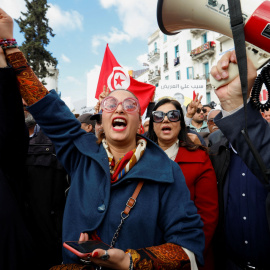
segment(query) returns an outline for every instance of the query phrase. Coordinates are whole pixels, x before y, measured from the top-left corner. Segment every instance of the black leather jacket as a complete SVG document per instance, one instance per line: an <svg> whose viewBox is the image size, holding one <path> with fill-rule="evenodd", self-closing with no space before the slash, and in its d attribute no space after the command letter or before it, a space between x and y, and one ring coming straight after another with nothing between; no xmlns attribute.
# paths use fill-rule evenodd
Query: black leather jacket
<svg viewBox="0 0 270 270"><path fill-rule="evenodd" d="M65 193L69 185L68 180L68 175L58 160L55 153L54 146L49 138L40 130L34 137L30 138L28 153L25 165L25 168L27 172L27 177L24 183L25 204L26 218L28 228L33 237L37 250L46 258L43 262L40 269L48 269L54 265L61 264L62 260L62 221L66 198Z"/></svg>

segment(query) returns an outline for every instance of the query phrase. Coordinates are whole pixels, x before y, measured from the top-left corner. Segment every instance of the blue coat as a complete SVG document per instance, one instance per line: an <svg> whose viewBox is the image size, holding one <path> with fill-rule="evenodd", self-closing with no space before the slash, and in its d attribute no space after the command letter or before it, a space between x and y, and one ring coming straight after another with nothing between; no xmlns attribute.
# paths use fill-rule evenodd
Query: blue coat
<svg viewBox="0 0 270 270"><path fill-rule="evenodd" d="M145 153L136 165L118 182L111 186L108 158L103 145L97 145L95 136L82 130L79 122L63 102L58 97L54 91L28 108L45 133L54 143L58 157L72 179L65 209L63 224L63 241L74 241L78 240L81 232L98 230L98 234L105 243L110 244L113 236L121 220L120 214L124 210L127 200L133 193L139 180L144 180L144 185L137 199L136 205L131 211L122 228L114 247L124 250L128 248L137 249L145 247L154 246L169 242L180 245L194 252L199 262L203 264L204 235L202 229L202 223L193 202L190 199L190 195L181 170L177 164L169 159L163 150L151 141L147 139L147 147ZM77 256L66 250L63 250L64 263L77 262Z"/></svg>

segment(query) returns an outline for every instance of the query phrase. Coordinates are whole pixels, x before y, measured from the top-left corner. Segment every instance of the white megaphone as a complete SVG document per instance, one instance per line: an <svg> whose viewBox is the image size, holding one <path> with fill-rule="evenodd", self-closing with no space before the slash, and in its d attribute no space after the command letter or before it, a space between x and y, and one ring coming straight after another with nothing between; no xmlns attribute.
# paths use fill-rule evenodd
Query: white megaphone
<svg viewBox="0 0 270 270"><path fill-rule="evenodd" d="M158 0L157 9L157 18L159 27L162 32L168 35L174 35L184 29L204 29L217 32L232 38L232 33L230 23L229 7L228 6L227 0ZM242 13L245 25L245 35L247 54L257 70L267 63L270 58L270 1L252 0L241 0L241 5ZM238 74L238 67L234 64L230 64L229 69L229 78L225 81L219 82L210 75L210 83L216 88L226 84L233 80Z"/></svg>

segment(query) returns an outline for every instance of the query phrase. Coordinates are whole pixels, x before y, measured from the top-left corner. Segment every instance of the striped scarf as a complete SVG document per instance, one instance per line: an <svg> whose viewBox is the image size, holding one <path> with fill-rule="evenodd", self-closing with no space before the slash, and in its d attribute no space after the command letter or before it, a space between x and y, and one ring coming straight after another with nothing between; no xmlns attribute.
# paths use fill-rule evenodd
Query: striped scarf
<svg viewBox="0 0 270 270"><path fill-rule="evenodd" d="M123 157L118 160L116 164L113 156L105 139L102 140L103 145L107 153L110 169L111 179L111 183L115 183L116 182L124 176L139 160L142 156L145 150L147 144L146 140L142 138L138 138L137 141L137 147L134 149L125 154Z"/></svg>

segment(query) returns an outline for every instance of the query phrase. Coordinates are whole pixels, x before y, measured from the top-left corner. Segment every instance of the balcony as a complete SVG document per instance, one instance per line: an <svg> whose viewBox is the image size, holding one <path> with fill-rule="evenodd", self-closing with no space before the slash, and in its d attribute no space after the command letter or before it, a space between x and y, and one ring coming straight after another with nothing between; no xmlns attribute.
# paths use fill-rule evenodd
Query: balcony
<svg viewBox="0 0 270 270"><path fill-rule="evenodd" d="M231 40L231 38L225 35L220 34L216 39L218 41L222 43L223 42L228 41L226 40Z"/></svg>
<svg viewBox="0 0 270 270"><path fill-rule="evenodd" d="M214 54L215 53L215 49L216 45L215 42L211 41L209 41L193 50L190 53L191 58L192 56L192 60L199 60L204 58L208 58Z"/></svg>
<svg viewBox="0 0 270 270"><path fill-rule="evenodd" d="M197 76L193 79L198 80L204 80L209 81L209 79L210 73L205 74L201 75L197 74Z"/></svg>
<svg viewBox="0 0 270 270"><path fill-rule="evenodd" d="M175 59L174 57L174 66L176 66L180 64L180 57L176 57Z"/></svg>
<svg viewBox="0 0 270 270"><path fill-rule="evenodd" d="M154 84L158 83L161 77L160 74L160 70L153 70L149 71L148 77L148 81L152 84Z"/></svg>
<svg viewBox="0 0 270 270"><path fill-rule="evenodd" d="M168 63L165 63L163 66L164 70L163 68L164 72L168 70L169 68Z"/></svg>
<svg viewBox="0 0 270 270"><path fill-rule="evenodd" d="M204 32L206 31L203 29L190 29L190 32L194 35L198 35L203 33Z"/></svg>
<svg viewBox="0 0 270 270"><path fill-rule="evenodd" d="M160 56L160 50L158 49L156 49L152 51L148 54L148 62L152 63L158 60Z"/></svg>
<svg viewBox="0 0 270 270"><path fill-rule="evenodd" d="M198 80L206 80L206 87L207 89L211 89L212 87L211 88L210 77L210 73L208 73L201 75L197 74L197 76L193 79Z"/></svg>

